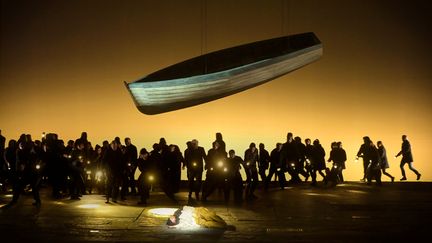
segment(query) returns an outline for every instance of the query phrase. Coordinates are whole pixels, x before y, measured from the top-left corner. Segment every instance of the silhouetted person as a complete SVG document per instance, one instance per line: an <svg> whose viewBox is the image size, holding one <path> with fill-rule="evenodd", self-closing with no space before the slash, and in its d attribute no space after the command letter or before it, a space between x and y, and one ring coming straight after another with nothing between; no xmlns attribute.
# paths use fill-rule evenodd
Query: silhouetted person
<svg viewBox="0 0 432 243"><path fill-rule="evenodd" d="M95 148L95 152L93 160L93 163L95 167L95 173L92 174L94 182L96 185L99 194L104 194L106 191L105 187L106 185L106 178L105 173L106 169L105 168L102 160L103 158L103 149L100 145L96 145Z"/></svg>
<svg viewBox="0 0 432 243"><path fill-rule="evenodd" d="M367 152L368 154L369 161L367 177L367 184L370 185L372 180L375 179L377 184L377 185L381 185L381 168L380 164L381 162L378 150L372 141L370 141L370 144L368 149L369 151Z"/></svg>
<svg viewBox="0 0 432 243"><path fill-rule="evenodd" d="M160 138L159 142L159 146L160 152L162 155L162 157L165 156L163 155L169 151L169 147L167 143L165 138L161 137L163 138Z"/></svg>
<svg viewBox="0 0 432 243"><path fill-rule="evenodd" d="M80 140L84 143L84 147L88 141L87 134L87 132L82 132L81 135Z"/></svg>
<svg viewBox="0 0 432 243"><path fill-rule="evenodd" d="M312 154L312 162L311 160L312 168L312 176L311 174L312 180L312 185L316 185L317 181L316 180L316 172L317 172L323 177L323 181L326 183L327 182L325 174L321 171L326 169L325 160L325 151L323 147L321 145L318 139L315 139L313 143Z"/></svg>
<svg viewBox="0 0 432 243"><path fill-rule="evenodd" d="M65 178L67 178L69 165L68 162L68 156L71 156L73 148L74 140L70 144L71 148L67 153L65 147L61 143L56 136L51 136L48 134L45 139L46 145L46 171L50 182L52 186L52 196L57 199L59 199L62 197L62 189L65 188Z"/></svg>
<svg viewBox="0 0 432 243"><path fill-rule="evenodd" d="M129 176L132 165L129 161L128 163L128 157L126 149L126 147L120 144L119 149L120 150L122 155L121 158L122 169L121 173L120 186L121 188L120 193L120 197L122 201L126 200L126 195L128 194L129 186Z"/></svg>
<svg viewBox="0 0 432 243"><path fill-rule="evenodd" d="M137 204L146 204L148 199L149 199L151 186L154 181L155 177L155 167L150 158L149 154L145 148L144 148L140 150L140 154L138 159L137 160L137 166L138 168L141 173L138 179L138 191L140 196L140 200Z"/></svg>
<svg viewBox="0 0 432 243"><path fill-rule="evenodd" d="M7 205L10 206L16 204L18 200L20 195L28 184L30 184L35 202L32 204L39 207L41 204L41 199L40 201L39 191L41 180L40 176L38 174L38 169L36 166L36 153L34 149L34 145L32 139L31 141L31 136L27 135L28 136L21 137L16 154L16 172L14 181L15 181L13 189L13 200Z"/></svg>
<svg viewBox="0 0 432 243"><path fill-rule="evenodd" d="M393 176L386 172L386 168L387 170L389 168L389 164L386 153L386 150L381 140L377 142L378 147L378 151L380 158L381 164L380 164L382 172L382 174L386 175L387 176L391 179L391 183L392 181L393 183L395 178Z"/></svg>
<svg viewBox="0 0 432 243"><path fill-rule="evenodd" d="M128 180L128 187L132 188L131 189L131 194L136 194L136 185L134 175L135 177L135 173L137 166L137 160L138 154L136 146L132 144L131 139L127 137L125 140L126 158L128 166L127 174Z"/></svg>
<svg viewBox="0 0 432 243"><path fill-rule="evenodd" d="M106 150L110 147L110 143L106 140L104 140L102 144L102 154L104 154Z"/></svg>
<svg viewBox="0 0 432 243"><path fill-rule="evenodd" d="M306 172L310 175L312 175L312 162L313 158L312 156L313 146L311 140L312 139L306 138L305 141L305 162L306 162L305 166ZM307 181L307 179L304 180Z"/></svg>
<svg viewBox="0 0 432 243"><path fill-rule="evenodd" d="M248 200L256 199L257 198L254 192L257 186L258 182L258 176L257 165L259 157L258 155L258 151L256 147L255 143L251 143L249 147L245 152L244 161L243 165L245 169L247 178L246 177L246 182L247 186L246 187L245 198Z"/></svg>
<svg viewBox="0 0 432 243"><path fill-rule="evenodd" d="M269 167L270 157L269 152L265 149L265 145L262 143L260 143L259 146L259 161L258 166L259 170L259 174L263 183L264 184L266 180L266 171Z"/></svg>
<svg viewBox="0 0 432 243"><path fill-rule="evenodd" d="M0 153L4 152L5 148L5 144L6 140L4 136L2 135L2 131L0 128Z"/></svg>
<svg viewBox="0 0 432 243"><path fill-rule="evenodd" d="M181 171L182 163L184 166L185 162L185 161L180 149L177 145L172 145L174 146L174 150L173 152L176 158L176 165L173 172L174 174L173 183L173 192L176 193L180 191L181 177Z"/></svg>
<svg viewBox="0 0 432 243"><path fill-rule="evenodd" d="M346 154L345 150L342 147L342 143L340 142L333 142L331 146L330 156L329 157L328 162L332 162L333 161L332 169L335 174L337 180L336 183L339 182L341 183L344 182L343 174L342 172L345 168Z"/></svg>
<svg viewBox="0 0 432 243"><path fill-rule="evenodd" d="M121 148L122 144L121 143L120 137L116 136L114 139L114 140L117 144L118 148Z"/></svg>
<svg viewBox="0 0 432 243"><path fill-rule="evenodd" d="M361 181L366 181L368 165L369 165L370 158L367 157L367 151L369 147L371 139L367 136L364 136L363 139L363 143L360 147L357 154L357 158L362 156L363 162L364 175L363 178L362 177Z"/></svg>
<svg viewBox="0 0 432 243"><path fill-rule="evenodd" d="M281 159L281 163L289 174L290 174L291 178L290 182L294 182L296 183L301 181L296 171L295 166L297 163L299 159L299 155L296 144L294 140L293 135L290 131L287 135L287 142L283 144L283 145L280 158Z"/></svg>
<svg viewBox="0 0 432 243"><path fill-rule="evenodd" d="M309 176L309 172L308 174L306 170L305 172L305 166L306 154L305 156L306 151L306 147L302 142L301 138L297 136L297 137L294 138L295 144L296 144L299 157L296 164L295 163L296 173L297 175L300 174L304 177L305 177L305 181L307 181Z"/></svg>
<svg viewBox="0 0 432 243"><path fill-rule="evenodd" d="M82 140L78 139L75 142L75 149L72 151L71 156L69 163L69 176L71 180L70 191L70 198L74 200L79 200L79 197L82 192L83 187L84 189L83 169L84 157L85 159L84 143Z"/></svg>
<svg viewBox="0 0 432 243"><path fill-rule="evenodd" d="M227 175L225 191L224 196L225 194L225 201L228 202L229 200L230 195L230 191L233 190L234 196L234 202L239 205L242 201L243 189L243 182L241 174L240 175L241 164L243 164L243 160L238 156L235 155L235 151L234 150L230 150L229 152L229 156L227 160Z"/></svg>
<svg viewBox="0 0 432 243"><path fill-rule="evenodd" d="M215 142L218 142L220 149L222 149L222 151L226 152L226 145L224 141L221 133L219 132L217 133L216 134L216 138Z"/></svg>
<svg viewBox="0 0 432 243"><path fill-rule="evenodd" d="M2 136L1 131L0 129L0 180L1 186L0 184L0 189L5 191L6 185L7 174L8 172L7 165L5 161L4 155L5 151L5 144L6 140L4 136Z"/></svg>
<svg viewBox="0 0 432 243"><path fill-rule="evenodd" d="M111 197L112 201L116 203L119 191L119 186L121 182L121 177L124 170L124 165L121 163L122 159L122 154L118 144L115 140L111 142L110 147L106 151L102 160L105 165L107 178L106 193L106 203L109 203Z"/></svg>
<svg viewBox="0 0 432 243"><path fill-rule="evenodd" d="M163 163L162 170L162 178L163 182L162 186L165 193L171 198L173 198L175 191L176 193L175 186L175 185L179 183L176 178L176 176L181 165L180 164L181 162L175 145L171 145L167 148L169 149L168 151L163 158L162 165Z"/></svg>
<svg viewBox="0 0 432 243"><path fill-rule="evenodd" d="M15 184L17 168L16 160L17 162L17 155L16 157L18 145L16 140L11 139L8 143L8 147L6 148L4 153L5 167L5 179L7 179L11 182L12 186ZM3 184L4 186L3 190L5 191L7 190L6 185L7 184Z"/></svg>
<svg viewBox="0 0 432 243"><path fill-rule="evenodd" d="M4 136L3 137L0 129L0 168L1 170L4 166L4 160L5 144L6 140Z"/></svg>
<svg viewBox="0 0 432 243"><path fill-rule="evenodd" d="M285 185L285 178L284 171L280 163L280 155L282 148L282 143L277 143L275 148L271 151L270 156L270 166L269 173L267 176L265 185L265 189L268 189L269 185L274 174L276 173L278 178L279 178L279 185L281 189L283 189Z"/></svg>
<svg viewBox="0 0 432 243"><path fill-rule="evenodd" d="M227 154L219 146L219 142L213 142L212 147L207 154L207 160L205 165L206 173L206 178L203 190L203 194L202 201L207 201L207 197L217 188L224 184L222 174L223 176L224 163L226 163Z"/></svg>
<svg viewBox="0 0 432 243"><path fill-rule="evenodd" d="M411 150L411 146L408 140L406 135L403 135L402 138L402 146L401 151L395 156L397 157L401 155L402 155L402 159L400 165L402 176L401 181L402 181L406 180L406 176L404 168L404 166L407 162L410 170L414 172L417 176L417 180L419 180L421 176L421 174L412 166L413 160L412 152Z"/></svg>
<svg viewBox="0 0 432 243"><path fill-rule="evenodd" d="M206 154L204 148L199 146L198 140L195 139L191 141L190 146L185 152L185 159L187 170L188 184L189 188L189 192L188 197L191 198L193 191L195 194L196 200L199 200L199 194L201 190L202 182L202 176L204 165L204 161L206 161Z"/></svg>

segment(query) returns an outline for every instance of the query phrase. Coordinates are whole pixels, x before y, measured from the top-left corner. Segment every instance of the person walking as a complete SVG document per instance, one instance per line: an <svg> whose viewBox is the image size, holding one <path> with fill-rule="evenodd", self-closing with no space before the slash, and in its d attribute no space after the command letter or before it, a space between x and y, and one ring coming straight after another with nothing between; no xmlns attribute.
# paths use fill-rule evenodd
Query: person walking
<svg viewBox="0 0 432 243"><path fill-rule="evenodd" d="M402 135L402 142L403 140L401 151L395 156L398 157L402 154L402 159L400 165L402 176L401 181L403 181L407 180L406 175L404 168L404 165L408 163L409 169L415 173L417 177L417 180L420 180L421 174L414 168L412 164L413 162L413 157L410 143L407 138L407 135Z"/></svg>

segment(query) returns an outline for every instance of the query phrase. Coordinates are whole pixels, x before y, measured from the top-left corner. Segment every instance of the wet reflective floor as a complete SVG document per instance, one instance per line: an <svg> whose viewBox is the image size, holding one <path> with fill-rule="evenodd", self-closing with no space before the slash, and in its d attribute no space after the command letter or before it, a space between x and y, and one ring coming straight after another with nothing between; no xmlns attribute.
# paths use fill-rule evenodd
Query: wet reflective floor
<svg viewBox="0 0 432 243"><path fill-rule="evenodd" d="M258 199L238 205L223 203L223 194L217 191L204 203L187 200L187 193L183 191L177 194L177 202L172 201L161 192L153 192L147 206L137 205L138 196L128 196L126 201L116 203L106 204L103 195L85 195L78 201L66 199L56 200L50 199L50 188L42 188L42 205L38 208L32 205L33 200L31 194L21 196L18 204L11 207L0 209L0 234L1 242L73 242L94 241L127 242L155 242L159 241L194 242L222 241L233 242L368 242L411 241L426 238L420 242L428 241L432 217L432 183L422 182L384 183L381 187L352 182L332 188L321 186L315 188L306 183L289 187L284 190L273 188L267 192L257 189ZM227 231L211 229L186 230L168 228L165 224L168 214L182 205L206 206L215 212L236 229ZM0 207L11 200L11 195L0 194Z"/></svg>

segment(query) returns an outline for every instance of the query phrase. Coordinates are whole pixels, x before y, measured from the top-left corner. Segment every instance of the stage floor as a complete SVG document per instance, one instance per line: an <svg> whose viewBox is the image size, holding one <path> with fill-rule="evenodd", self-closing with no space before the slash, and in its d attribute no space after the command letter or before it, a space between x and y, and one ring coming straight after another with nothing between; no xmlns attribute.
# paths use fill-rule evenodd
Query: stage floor
<svg viewBox="0 0 432 243"><path fill-rule="evenodd" d="M275 187L266 192L258 188L256 194L259 199L237 206L230 202L227 206L223 201L223 194L217 191L204 203L187 200L187 193L183 190L176 195L177 203L168 198L161 192L153 192L147 206L137 205L138 196L128 196L126 201L118 201L118 203L106 204L103 195L85 195L78 201L66 199L54 200L50 198L50 188L41 189L42 203L40 209L32 205L33 200L31 194L21 196L19 203L9 208L0 208L0 236L2 242L81 242L85 241L146 242L164 241L187 242L227 241L232 242L362 242L381 242L409 240L411 242L423 238L428 239L432 222L432 182L423 182L385 183L380 187L374 185L370 186L359 182L349 182L333 188L327 188L320 184L316 189L307 183L291 186L282 191ZM152 215L149 210L155 208L177 208L188 203L197 206L204 206L220 215L227 223L236 227L236 231L225 231L209 229L191 230L168 229L165 223L168 217ZM11 200L11 195L0 194L0 205L4 205Z"/></svg>

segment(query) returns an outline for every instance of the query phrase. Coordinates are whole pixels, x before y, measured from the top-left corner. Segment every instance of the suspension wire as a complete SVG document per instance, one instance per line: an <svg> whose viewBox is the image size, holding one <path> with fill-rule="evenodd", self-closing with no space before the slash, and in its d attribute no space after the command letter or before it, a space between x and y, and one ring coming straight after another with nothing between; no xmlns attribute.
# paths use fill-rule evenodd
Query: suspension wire
<svg viewBox="0 0 432 243"><path fill-rule="evenodd" d="M281 35L284 36L288 35L289 33L290 25L289 27L290 9L290 0L281 0Z"/></svg>
<svg viewBox="0 0 432 243"><path fill-rule="evenodd" d="M206 0L201 0L201 55L204 55L207 51L207 4ZM207 58L205 58L204 68L204 72L207 73Z"/></svg>
<svg viewBox="0 0 432 243"><path fill-rule="evenodd" d="M286 20L285 35L288 35L290 32L290 16L291 2L290 0L286 0Z"/></svg>
<svg viewBox="0 0 432 243"><path fill-rule="evenodd" d="M281 12L281 36L284 36L285 34L285 0L281 0L281 8L280 6Z"/></svg>

